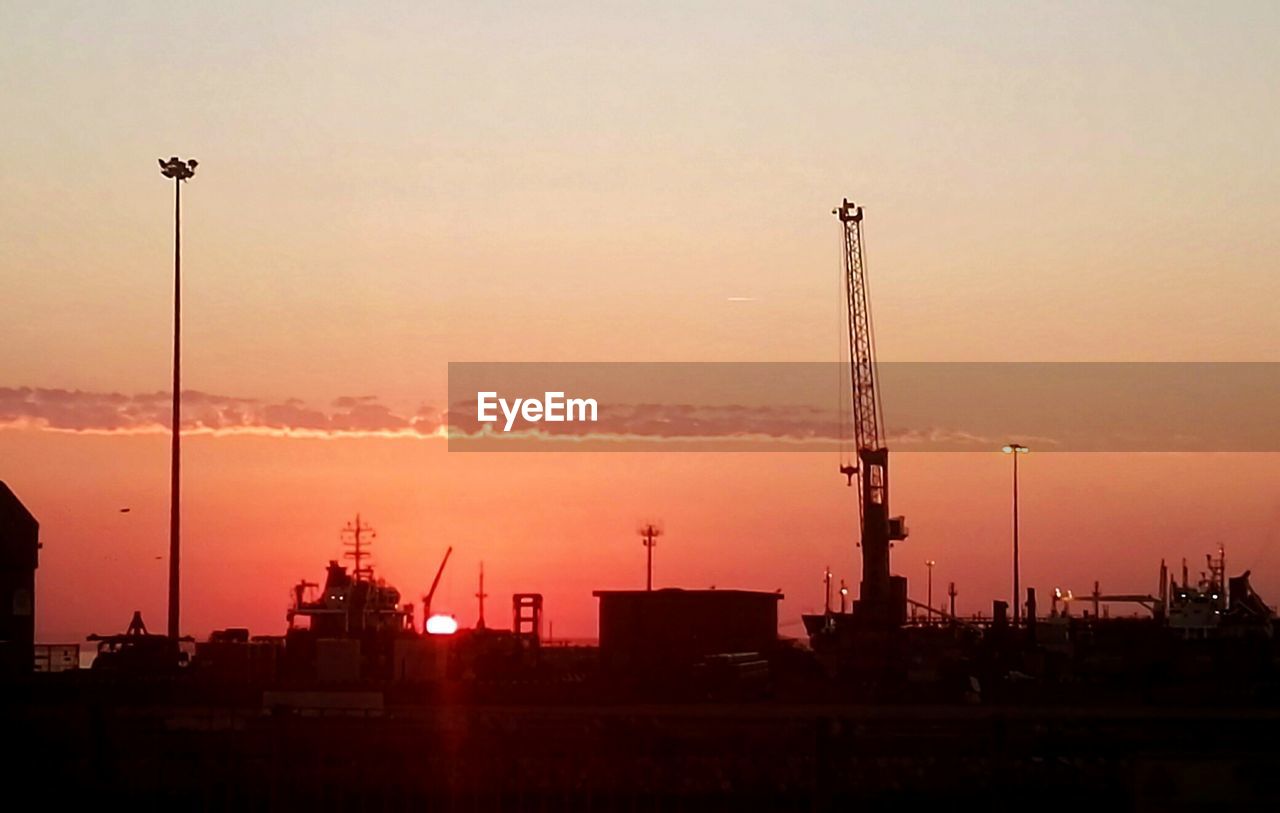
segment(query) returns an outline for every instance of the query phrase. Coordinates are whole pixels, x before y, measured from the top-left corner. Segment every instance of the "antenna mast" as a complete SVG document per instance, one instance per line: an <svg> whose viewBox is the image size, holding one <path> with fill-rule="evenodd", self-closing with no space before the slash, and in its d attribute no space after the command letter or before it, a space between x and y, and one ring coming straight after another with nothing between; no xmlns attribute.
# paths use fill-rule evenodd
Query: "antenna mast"
<svg viewBox="0 0 1280 813"><path fill-rule="evenodd" d="M363 523L358 513L354 522L348 522L342 531L343 545L350 549L344 552L344 557L353 561L353 578L357 581L372 581L373 569L371 565L366 563L371 557L368 548L376 537L376 532L368 525Z"/></svg>
<svg viewBox="0 0 1280 813"><path fill-rule="evenodd" d="M481 561L479 569L479 589L476 595L479 603L479 614L476 629L482 630L486 628L484 609L484 603L485 599L488 595L484 589L484 565Z"/></svg>
<svg viewBox="0 0 1280 813"><path fill-rule="evenodd" d="M642 539L642 543L646 548L647 554L646 577L646 591L652 591L652 575L653 549L656 543L656 539L664 532L656 525L652 523L647 523L640 528L638 532Z"/></svg>

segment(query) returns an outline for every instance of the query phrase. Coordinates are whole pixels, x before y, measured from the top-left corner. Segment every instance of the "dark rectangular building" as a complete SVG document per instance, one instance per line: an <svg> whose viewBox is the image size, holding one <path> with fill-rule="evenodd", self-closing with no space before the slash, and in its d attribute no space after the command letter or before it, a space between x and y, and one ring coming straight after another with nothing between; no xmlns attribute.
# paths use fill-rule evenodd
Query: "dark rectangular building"
<svg viewBox="0 0 1280 813"><path fill-rule="evenodd" d="M608 670L646 673L661 670L686 668L701 658L712 654L754 652L767 653L777 644L778 604L783 594L756 591L706 589L690 590L668 588L658 590L596 591L592 594L599 599L599 643L602 665Z"/></svg>
<svg viewBox="0 0 1280 813"><path fill-rule="evenodd" d="M38 562L38 522L6 484L0 481L0 674L13 674L32 671L34 667L35 596L34 577Z"/></svg>

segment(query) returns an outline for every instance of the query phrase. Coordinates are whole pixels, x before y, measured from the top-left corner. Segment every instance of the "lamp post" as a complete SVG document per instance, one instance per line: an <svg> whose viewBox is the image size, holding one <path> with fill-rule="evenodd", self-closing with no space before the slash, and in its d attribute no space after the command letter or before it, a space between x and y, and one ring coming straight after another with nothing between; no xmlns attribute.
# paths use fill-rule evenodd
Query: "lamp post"
<svg viewBox="0 0 1280 813"><path fill-rule="evenodd" d="M638 532L642 539L642 543L646 548L647 553L646 570L646 591L652 591L652 575L653 549L656 543L656 539L662 535L662 529L653 523L649 523L642 526Z"/></svg>
<svg viewBox="0 0 1280 813"><path fill-rule="evenodd" d="M180 259L180 191L182 184L193 176L198 163L194 158L185 161L175 156L167 160L159 159L162 177L173 179L175 183L174 256L174 323L171 442L171 483L168 617L167 636L176 643L179 636L180 602L180 414L180 323L181 311Z"/></svg>
<svg viewBox="0 0 1280 813"><path fill-rule="evenodd" d="M932 593L932 572L936 562L930 559L925 562L927 569L927 600L928 610L927 617L931 623L933 614Z"/></svg>
<svg viewBox="0 0 1280 813"><path fill-rule="evenodd" d="M1024 445L1016 443L1009 443L1002 448L1003 452L1012 456L1013 460L1012 508L1013 518L1013 622L1016 627L1020 623L1021 615L1020 586L1019 551L1019 503L1018 480L1018 459L1020 455L1029 453L1029 448Z"/></svg>

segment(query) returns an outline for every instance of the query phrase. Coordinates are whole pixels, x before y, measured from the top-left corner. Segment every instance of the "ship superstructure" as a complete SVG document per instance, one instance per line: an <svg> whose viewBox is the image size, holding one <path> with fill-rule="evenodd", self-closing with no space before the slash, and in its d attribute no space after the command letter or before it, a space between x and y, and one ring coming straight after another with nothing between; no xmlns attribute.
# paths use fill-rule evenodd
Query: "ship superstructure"
<svg viewBox="0 0 1280 813"><path fill-rule="evenodd" d="M377 534L358 516L343 529L344 544L349 548L343 555L353 561L351 571L336 560L329 560L323 585L303 580L293 587L291 604L286 615L291 631L301 627L300 619L307 619L307 627L316 637L333 638L396 633L414 630L414 609L412 604L402 604L400 591L375 577L368 548Z"/></svg>

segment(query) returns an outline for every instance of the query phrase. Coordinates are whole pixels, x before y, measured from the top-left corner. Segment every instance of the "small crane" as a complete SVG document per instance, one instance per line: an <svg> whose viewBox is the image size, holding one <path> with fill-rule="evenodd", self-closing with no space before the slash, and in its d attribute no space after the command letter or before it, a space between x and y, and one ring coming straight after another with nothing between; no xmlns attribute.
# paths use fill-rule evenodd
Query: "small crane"
<svg viewBox="0 0 1280 813"><path fill-rule="evenodd" d="M435 576L428 592L423 598L423 624L431 617L431 606L433 597L436 592L446 565L452 552L452 546L448 547Z"/></svg>

